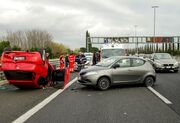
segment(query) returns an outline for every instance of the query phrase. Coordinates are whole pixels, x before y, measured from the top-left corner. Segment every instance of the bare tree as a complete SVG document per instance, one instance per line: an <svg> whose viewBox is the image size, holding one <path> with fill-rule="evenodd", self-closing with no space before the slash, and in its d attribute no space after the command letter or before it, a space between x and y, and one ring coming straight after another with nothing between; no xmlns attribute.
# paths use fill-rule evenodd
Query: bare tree
<svg viewBox="0 0 180 123"><path fill-rule="evenodd" d="M10 31L7 31L7 35L5 36L3 40L6 40L10 42L11 46L17 46L22 48L23 49L27 49L37 47L41 48L40 47L44 48L48 46L49 42L52 42L53 38L51 34L46 31L39 30L33 29L35 30L25 31L18 31L14 32Z"/></svg>

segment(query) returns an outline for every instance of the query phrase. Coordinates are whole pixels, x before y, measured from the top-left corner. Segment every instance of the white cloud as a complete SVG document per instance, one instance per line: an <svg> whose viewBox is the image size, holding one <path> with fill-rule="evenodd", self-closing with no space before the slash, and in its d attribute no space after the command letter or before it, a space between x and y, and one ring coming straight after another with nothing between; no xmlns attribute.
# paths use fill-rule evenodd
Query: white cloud
<svg viewBox="0 0 180 123"><path fill-rule="evenodd" d="M86 30L89 30L92 36L113 36L134 35L134 25L138 25L137 30L137 35L153 35L153 9L150 7L153 5L158 5L159 7L157 10L157 27L156 29L157 35L179 35L180 30L180 26L179 22L180 18L180 11L179 4L180 6L180 1L176 0L173 1L169 0L104 0L45 0L7 0L1 1L0 8L0 35L7 30L26 30L34 28L43 29L47 30L54 36L54 40L58 41L73 48L85 46L85 34Z"/></svg>

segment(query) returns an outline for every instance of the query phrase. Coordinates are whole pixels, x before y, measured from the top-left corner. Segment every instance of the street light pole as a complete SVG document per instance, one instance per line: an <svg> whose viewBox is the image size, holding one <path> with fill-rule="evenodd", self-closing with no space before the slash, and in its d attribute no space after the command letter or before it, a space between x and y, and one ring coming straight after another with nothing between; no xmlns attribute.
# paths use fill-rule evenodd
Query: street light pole
<svg viewBox="0 0 180 123"><path fill-rule="evenodd" d="M135 33L136 45L136 52L138 56L138 40L136 36L136 29L138 25L134 25L135 29Z"/></svg>
<svg viewBox="0 0 180 123"><path fill-rule="evenodd" d="M153 35L154 39L153 37L153 42L155 43L156 29L156 8L158 8L158 6L152 6L152 7L154 10L154 24ZM154 45L153 44L153 46L154 46ZM154 49L154 48L153 47L153 49Z"/></svg>

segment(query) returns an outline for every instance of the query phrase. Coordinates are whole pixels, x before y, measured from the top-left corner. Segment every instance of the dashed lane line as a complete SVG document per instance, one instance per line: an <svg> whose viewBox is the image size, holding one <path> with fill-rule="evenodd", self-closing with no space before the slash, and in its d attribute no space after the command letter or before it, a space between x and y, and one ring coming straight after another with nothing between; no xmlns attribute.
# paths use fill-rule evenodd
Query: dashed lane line
<svg viewBox="0 0 180 123"><path fill-rule="evenodd" d="M31 109L24 114L22 115L11 123L23 123L33 115L45 106L50 102L61 93L71 85L75 82L77 81L77 77L75 78L67 84L65 88L64 89L60 89L55 92L41 102Z"/></svg>

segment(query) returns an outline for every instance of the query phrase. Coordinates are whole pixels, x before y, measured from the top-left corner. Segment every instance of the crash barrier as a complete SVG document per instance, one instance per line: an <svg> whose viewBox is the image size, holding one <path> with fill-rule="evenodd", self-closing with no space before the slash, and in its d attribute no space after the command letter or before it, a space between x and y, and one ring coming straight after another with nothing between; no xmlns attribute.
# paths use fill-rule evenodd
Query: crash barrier
<svg viewBox="0 0 180 123"><path fill-rule="evenodd" d="M59 59L50 59L49 62L54 68L55 69L57 69L59 66ZM3 71L0 70L0 82L2 80L6 80L5 76Z"/></svg>

